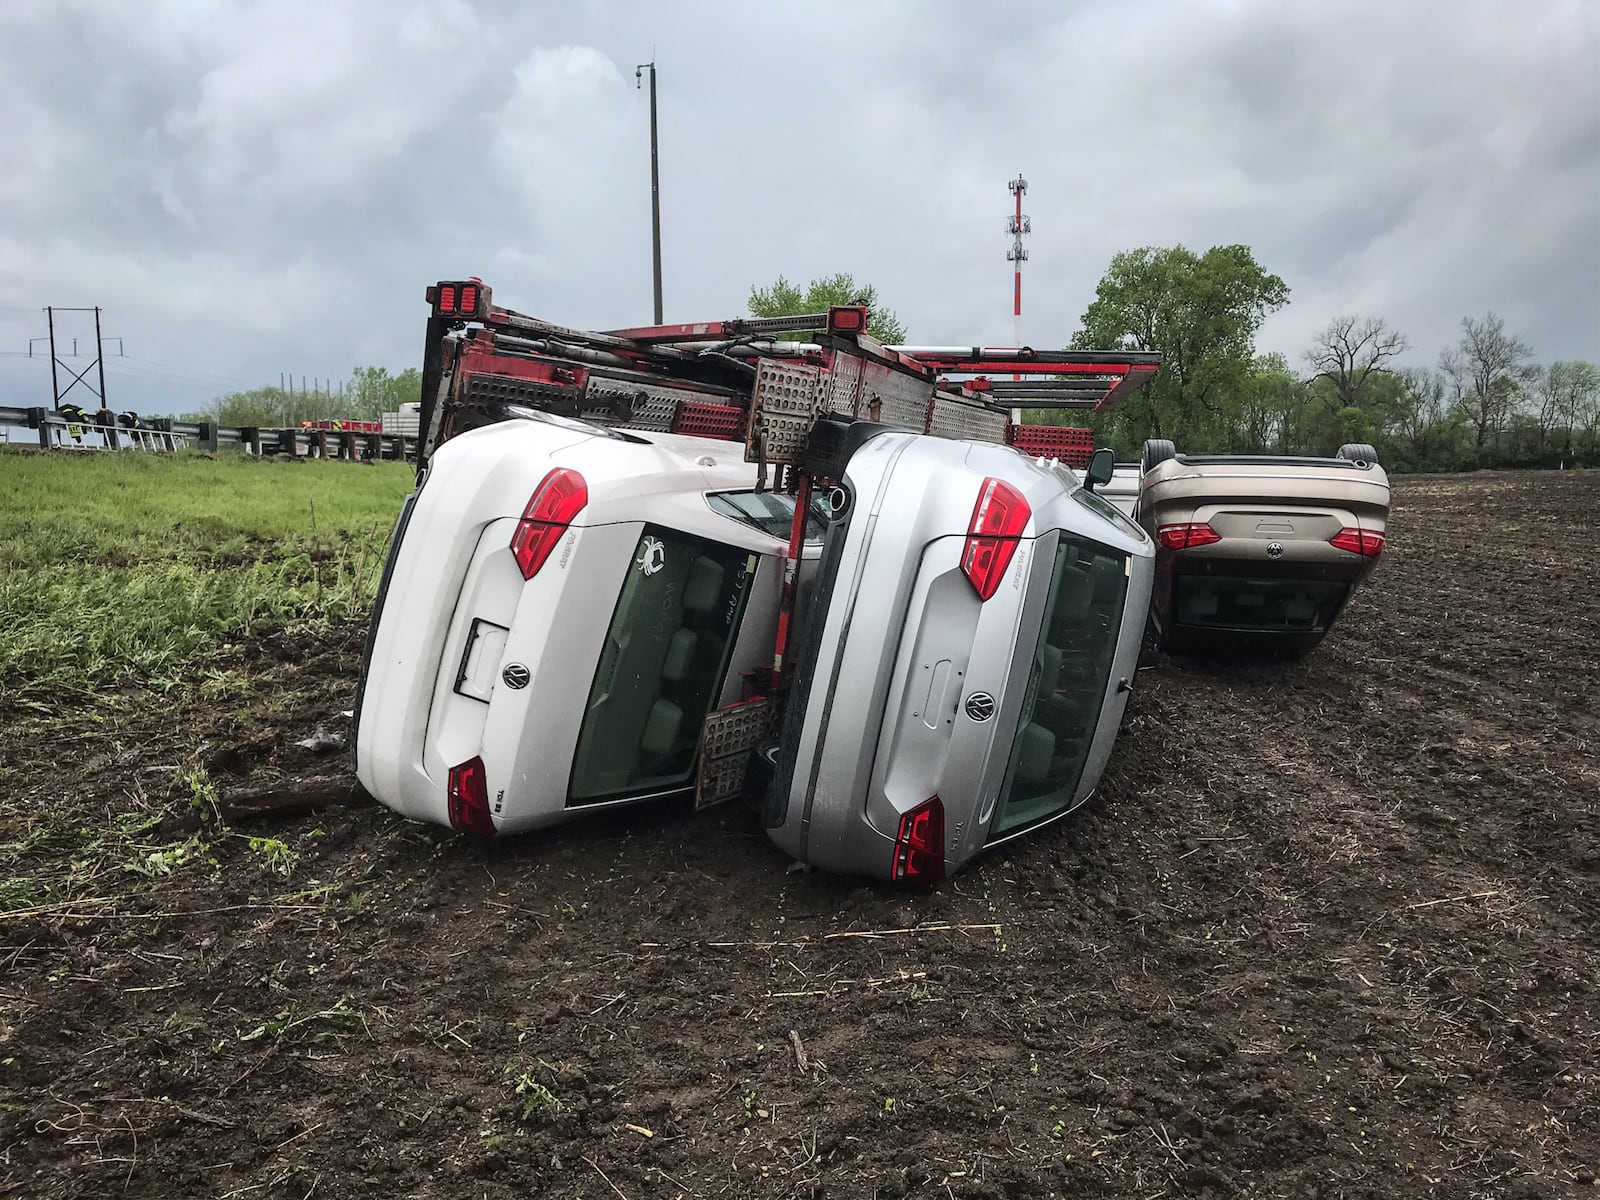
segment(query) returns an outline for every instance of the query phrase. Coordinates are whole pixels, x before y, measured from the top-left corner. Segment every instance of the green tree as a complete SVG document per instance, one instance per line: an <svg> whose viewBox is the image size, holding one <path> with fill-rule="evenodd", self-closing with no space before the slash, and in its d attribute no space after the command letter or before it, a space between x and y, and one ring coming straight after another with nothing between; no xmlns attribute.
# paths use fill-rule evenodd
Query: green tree
<svg viewBox="0 0 1600 1200"><path fill-rule="evenodd" d="M1398 389L1383 449L1394 448L1401 464L1417 468L1447 469L1455 464L1463 427L1460 417L1452 411L1448 398L1446 380L1440 372L1427 368L1406 368L1395 373Z"/></svg>
<svg viewBox="0 0 1600 1200"><path fill-rule="evenodd" d="M235 427L292 428L307 420L334 419L377 420L383 413L396 411L401 403L421 400L421 372L411 367L394 376L384 367L357 367L348 383L336 389L311 391L270 387L230 393L213 400L205 414L191 415L191 419L215 420L219 425Z"/></svg>
<svg viewBox="0 0 1600 1200"><path fill-rule="evenodd" d="M294 395L278 387L265 387L252 390L228 393L212 401L206 418L224 426L237 427L250 426L266 428L280 427L286 412L293 405Z"/></svg>
<svg viewBox="0 0 1600 1200"><path fill-rule="evenodd" d="M1219 447L1237 427L1245 388L1252 378L1255 335L1266 316L1288 303L1289 289L1281 278L1262 269L1246 245L1216 246L1199 256L1182 246L1124 251L1114 257L1082 319L1082 328L1071 343L1078 349L1162 351L1163 365L1158 377L1122 406L1117 441L1137 441L1148 436L1173 438L1185 449L1201 450Z"/></svg>
<svg viewBox="0 0 1600 1200"><path fill-rule="evenodd" d="M1304 386L1291 370L1285 357L1277 352L1256 357L1249 378L1241 391L1236 423L1228 439L1230 450L1248 453L1287 453L1298 447L1299 426L1298 414L1303 401Z"/></svg>
<svg viewBox="0 0 1600 1200"><path fill-rule="evenodd" d="M1572 455L1574 446L1574 435L1579 431L1583 417L1600 396L1600 367L1584 361L1557 361L1540 370L1536 381L1540 425L1543 433L1560 434L1562 455Z"/></svg>
<svg viewBox="0 0 1600 1200"><path fill-rule="evenodd" d="M781 275L769 288L752 287L748 301L748 309L752 316L765 318L825 312L829 307L862 303L870 309L868 333L885 344L904 344L907 336L906 329L892 310L880 305L874 286L858 284L848 272L811 280L804 291ZM802 341L822 331L814 330L780 334L780 340Z"/></svg>
<svg viewBox="0 0 1600 1200"><path fill-rule="evenodd" d="M396 411L401 403L417 403L421 398L421 372L417 367L408 368L397 375L390 375L387 369L382 367L357 367L343 389L348 407L346 412L339 414L358 419L375 420L383 413Z"/></svg>

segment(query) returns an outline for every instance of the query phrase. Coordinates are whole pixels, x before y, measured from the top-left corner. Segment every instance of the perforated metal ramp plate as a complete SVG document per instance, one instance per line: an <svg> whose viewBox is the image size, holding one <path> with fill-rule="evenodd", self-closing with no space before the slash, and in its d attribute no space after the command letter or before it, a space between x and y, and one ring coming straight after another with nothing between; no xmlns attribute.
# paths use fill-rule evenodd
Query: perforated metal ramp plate
<svg viewBox="0 0 1600 1200"><path fill-rule="evenodd" d="M818 408L820 413L855 419L865 415L858 411L862 359L839 352L835 355L828 377L821 384Z"/></svg>
<svg viewBox="0 0 1600 1200"><path fill-rule="evenodd" d="M800 463L817 409L820 368L812 365L763 360L758 365L753 392L755 409L747 437L745 460L751 462L758 461L763 450L766 461L773 464Z"/></svg>
<svg viewBox="0 0 1600 1200"><path fill-rule="evenodd" d="M1007 424L1007 414L940 394L936 396L928 432L935 435L949 438L1004 443Z"/></svg>
<svg viewBox="0 0 1600 1200"><path fill-rule="evenodd" d="M770 733L772 712L765 698L755 698L712 712L703 725L700 759L696 789L696 809L727 802L738 797L743 788L749 756Z"/></svg>
<svg viewBox="0 0 1600 1200"><path fill-rule="evenodd" d="M869 360L864 363L856 415L858 419L883 422L922 431L928 418L928 409L934 393L934 386L931 380L896 370Z"/></svg>
<svg viewBox="0 0 1600 1200"><path fill-rule="evenodd" d="M585 418L603 424L619 424L624 427L648 431L666 432L671 429L682 393L673 390L629 383L591 379L586 397ZM618 422L617 408L630 414L627 420ZM697 395L689 394L689 399L699 399Z"/></svg>

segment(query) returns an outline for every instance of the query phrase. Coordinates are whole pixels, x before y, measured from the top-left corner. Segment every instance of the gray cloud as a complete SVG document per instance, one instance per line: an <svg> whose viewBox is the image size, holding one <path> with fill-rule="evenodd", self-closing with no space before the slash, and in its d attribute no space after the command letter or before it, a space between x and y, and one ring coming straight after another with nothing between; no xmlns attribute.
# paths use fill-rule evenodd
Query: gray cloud
<svg viewBox="0 0 1600 1200"><path fill-rule="evenodd" d="M411 366L420 347L422 286L441 275L481 273L503 302L573 324L622 325L649 319L648 107L633 66L654 54L660 64L665 297L668 319L736 315L751 285L846 270L874 283L920 341L1010 340L1005 181L1024 172L1035 230L1025 280L1024 337L1037 345L1067 339L1113 253L1141 245L1246 243L1293 288L1293 303L1263 329L1263 346L1294 357L1335 313L1381 314L1411 337L1414 361L1430 362L1463 317L1493 308L1545 358L1600 358L1600 19L1586 2L1286 5L1265 0L1086 2L1071 5L916 3L510 5L433 0L124 4L9 0L0 18L0 352L0 403L48 400L44 363L17 357L43 329L42 304L98 304L133 358L109 360L113 400L150 411L199 407L219 389L277 381L279 372L341 378L357 363Z"/></svg>

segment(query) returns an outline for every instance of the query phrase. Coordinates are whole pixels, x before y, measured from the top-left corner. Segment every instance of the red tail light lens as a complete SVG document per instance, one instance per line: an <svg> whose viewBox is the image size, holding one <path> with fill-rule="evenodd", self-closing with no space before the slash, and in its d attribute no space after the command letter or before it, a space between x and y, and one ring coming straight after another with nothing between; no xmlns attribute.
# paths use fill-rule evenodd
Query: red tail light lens
<svg viewBox="0 0 1600 1200"><path fill-rule="evenodd" d="M544 564L574 517L587 505L587 484L579 472L566 469L555 469L547 474L531 497L512 537L511 548L524 579L531 579Z"/></svg>
<svg viewBox="0 0 1600 1200"><path fill-rule="evenodd" d="M933 797L904 814L901 818L895 845L891 876L895 880L934 882L945 877L944 849L945 845L944 816L941 799Z"/></svg>
<svg viewBox="0 0 1600 1200"><path fill-rule="evenodd" d="M442 286L439 291L439 309L442 315L450 315L454 313L456 308L456 290L454 286Z"/></svg>
<svg viewBox="0 0 1600 1200"><path fill-rule="evenodd" d="M489 809L485 769L481 758L476 757L451 769L448 778L448 814L451 825L460 832L477 837L493 837L496 831Z"/></svg>
<svg viewBox="0 0 1600 1200"><path fill-rule="evenodd" d="M1161 526L1157 531L1157 541L1163 549L1178 550L1212 544L1221 541L1221 536L1207 523L1186 523Z"/></svg>
<svg viewBox="0 0 1600 1200"><path fill-rule="evenodd" d="M1347 527L1329 539L1330 543L1338 548L1372 558L1377 558L1382 552L1385 542L1385 534Z"/></svg>
<svg viewBox="0 0 1600 1200"><path fill-rule="evenodd" d="M1031 509L1022 496L1006 482L991 477L984 481L971 519L960 565L982 601L993 597L1015 553L1017 541L1031 518Z"/></svg>
<svg viewBox="0 0 1600 1200"><path fill-rule="evenodd" d="M466 316L474 315L477 309L478 289L474 286L465 286L461 289L459 311L461 315Z"/></svg>

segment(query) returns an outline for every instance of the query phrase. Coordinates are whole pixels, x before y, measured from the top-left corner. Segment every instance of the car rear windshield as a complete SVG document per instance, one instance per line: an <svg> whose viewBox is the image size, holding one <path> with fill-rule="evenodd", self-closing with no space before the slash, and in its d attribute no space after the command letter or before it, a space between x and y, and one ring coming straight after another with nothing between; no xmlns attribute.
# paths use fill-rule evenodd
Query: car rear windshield
<svg viewBox="0 0 1600 1200"><path fill-rule="evenodd" d="M787 542L790 538L796 500L793 496L767 491L740 491L708 494L707 502L714 511L757 529L770 536ZM808 512L806 538L807 543L821 542L826 529L828 515L817 502L813 501Z"/></svg>
<svg viewBox="0 0 1600 1200"><path fill-rule="evenodd" d="M1317 580L1275 579L1199 575L1178 577L1174 584L1174 621L1180 625L1267 632L1323 632L1337 615L1352 586L1348 582Z"/></svg>
<svg viewBox="0 0 1600 1200"><path fill-rule="evenodd" d="M747 551L655 526L646 526L635 550L608 629L577 742L569 799L575 805L686 788L693 782L702 723L719 692L757 558Z"/></svg>
<svg viewBox="0 0 1600 1200"><path fill-rule="evenodd" d="M1057 551L1051 588L1027 685L1019 726L989 838L991 842L1054 816L1071 805L1093 741L1122 622L1129 567L1129 556L1063 531Z"/></svg>

